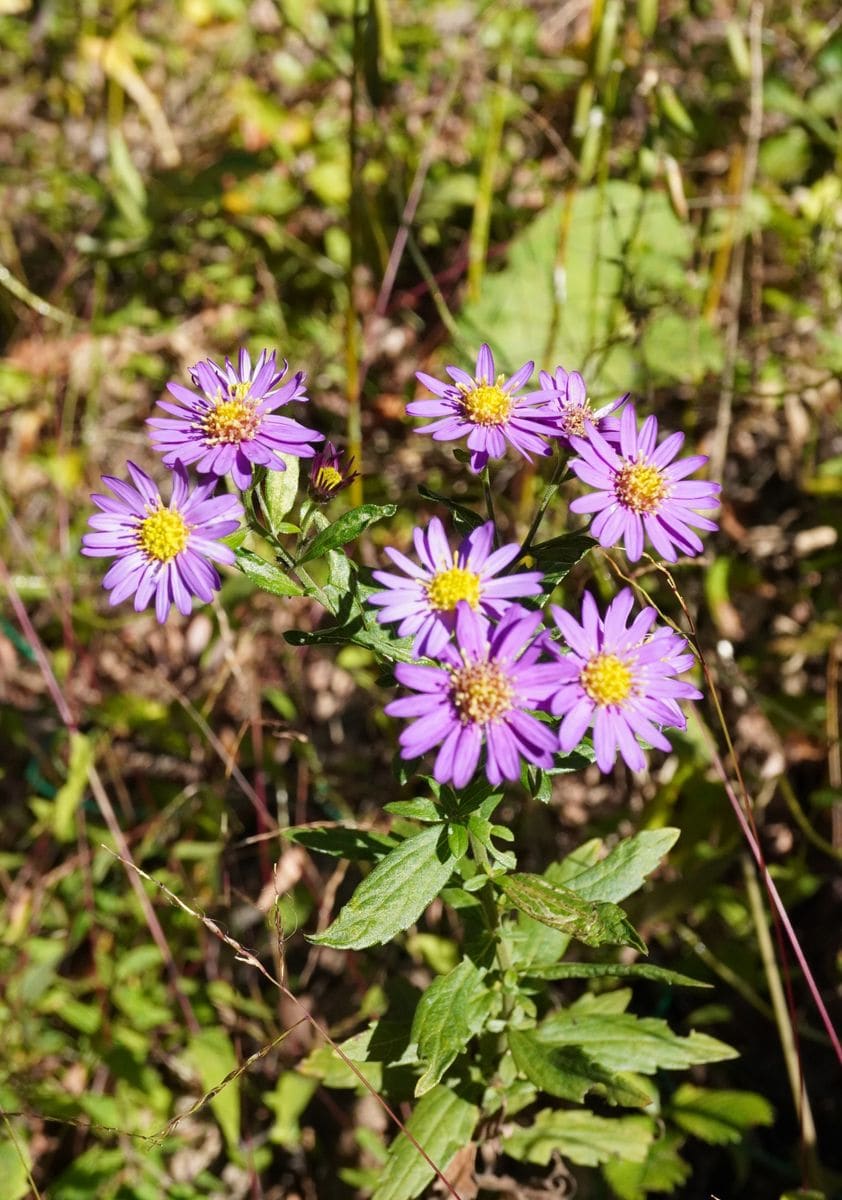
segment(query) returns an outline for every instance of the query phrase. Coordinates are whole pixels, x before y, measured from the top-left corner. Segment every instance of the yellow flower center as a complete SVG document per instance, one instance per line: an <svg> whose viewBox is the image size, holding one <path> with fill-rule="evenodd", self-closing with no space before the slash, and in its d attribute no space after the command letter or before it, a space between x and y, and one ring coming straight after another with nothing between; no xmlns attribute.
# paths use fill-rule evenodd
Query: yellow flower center
<svg viewBox="0 0 842 1200"><path fill-rule="evenodd" d="M512 397L501 387L504 376L500 375L495 384L489 384L482 380L477 381L475 387L470 388L460 383L459 389L462 393L462 407L464 417L475 424L486 426L496 426L505 423L509 418L512 407Z"/></svg>
<svg viewBox="0 0 842 1200"><path fill-rule="evenodd" d="M603 705L620 704L628 698L632 690L632 673L629 667L616 656L609 654L598 654L589 660L581 673L580 681L586 693L596 704Z"/></svg>
<svg viewBox="0 0 842 1200"><path fill-rule="evenodd" d="M614 488L617 498L623 506L636 512L646 514L656 511L668 493L668 484L661 471L655 466L645 463L625 463L615 475Z"/></svg>
<svg viewBox="0 0 842 1200"><path fill-rule="evenodd" d="M473 609L477 610L480 600L480 577L473 572L455 565L436 574L427 585L427 593L431 606L440 611L453 611L461 600L467 601Z"/></svg>
<svg viewBox="0 0 842 1200"><path fill-rule="evenodd" d="M451 671L451 697L462 723L482 724L499 720L511 709L514 693L511 683L502 668L494 662L470 663Z"/></svg>
<svg viewBox="0 0 842 1200"><path fill-rule="evenodd" d="M326 491L329 491L338 487L343 483L343 477L340 471L333 467L325 465L319 468L316 474L314 482L316 488Z"/></svg>
<svg viewBox="0 0 842 1200"><path fill-rule="evenodd" d="M237 444L254 436L260 425L260 415L257 411L255 402L249 398L250 382L239 382L229 386L228 395L224 400L220 390L214 406L203 418L202 425L205 440L211 444L232 443Z"/></svg>
<svg viewBox="0 0 842 1200"><path fill-rule="evenodd" d="M188 542L190 530L181 513L165 508L159 500L159 507L151 512L139 525L137 535L139 546L149 557L164 562L170 561L186 548Z"/></svg>

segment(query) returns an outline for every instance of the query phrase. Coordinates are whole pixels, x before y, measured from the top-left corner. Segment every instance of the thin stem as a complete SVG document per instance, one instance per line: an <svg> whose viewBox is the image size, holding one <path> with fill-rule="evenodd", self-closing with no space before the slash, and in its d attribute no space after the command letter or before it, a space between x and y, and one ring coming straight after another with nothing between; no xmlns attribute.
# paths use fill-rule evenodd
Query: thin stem
<svg viewBox="0 0 842 1200"><path fill-rule="evenodd" d="M769 931L760 887L748 854L742 853L741 864L748 901L758 947L763 965L776 1022L795 1108L801 1127L802 1150L807 1183L816 1183L820 1172L817 1154L815 1125L801 1067L800 1056L772 940Z"/></svg>
<svg viewBox="0 0 842 1200"><path fill-rule="evenodd" d="M527 554L536 536L550 502L556 494L565 477L565 461L559 453L552 476L543 494L535 515L523 543L521 550L521 558Z"/></svg>
<svg viewBox="0 0 842 1200"><path fill-rule="evenodd" d="M487 465L483 468L482 477L482 484L484 497L488 518L492 522L494 529L494 542L495 548L499 546L499 534L495 514L491 487L489 467Z"/></svg>

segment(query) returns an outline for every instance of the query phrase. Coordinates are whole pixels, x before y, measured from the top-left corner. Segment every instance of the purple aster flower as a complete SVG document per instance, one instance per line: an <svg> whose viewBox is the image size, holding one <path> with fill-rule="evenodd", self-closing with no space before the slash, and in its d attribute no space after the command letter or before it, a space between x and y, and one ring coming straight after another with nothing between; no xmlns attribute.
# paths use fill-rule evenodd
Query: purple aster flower
<svg viewBox="0 0 842 1200"><path fill-rule="evenodd" d="M399 621L398 636L416 635L413 650L417 656L436 657L448 641L455 627L457 606L464 601L474 610L495 618L501 616L514 599L541 593L542 573L534 571L505 575L499 574L517 558L521 547L513 542L493 551L494 526L492 522L485 523L466 536L455 553L451 550L441 520L433 518L425 530L416 528L413 536L420 567L394 548L386 548L386 552L403 575L374 571L374 578L390 590L369 596L369 602L383 609L377 616L381 623Z"/></svg>
<svg viewBox="0 0 842 1200"><path fill-rule="evenodd" d="M415 432L431 434L434 440L454 440L467 436L467 445L471 453L470 468L475 473L481 472L490 458L500 458L505 454L507 440L524 458L530 459L530 454L548 455L552 452L545 439L552 433L553 415L547 405L552 396L542 393L516 395L531 377L535 363L529 361L509 378L496 374L493 355L488 345L482 344L477 358L475 378L454 365L445 368L452 381L447 384L419 371L415 376L436 398L415 401L406 406L409 414L438 418Z"/></svg>
<svg viewBox="0 0 842 1200"><path fill-rule="evenodd" d="M284 384L288 363L278 372L275 353L262 352L253 366L247 350L241 349L237 368L226 358L224 369L209 359L195 364L190 373L194 385L201 389L202 395L172 381L166 387L179 403L159 401L157 405L172 416L148 419L153 447L163 453L163 463L170 468L178 461L186 465L195 463L198 471L219 477L230 472L238 489L249 487L254 463L275 470L286 470L281 454L312 458L316 451L310 443L321 441L324 436L287 417L274 415L274 410L294 400L306 401L303 371L297 373Z"/></svg>
<svg viewBox="0 0 842 1200"><path fill-rule="evenodd" d="M631 770L644 770L645 758L637 739L643 739L657 749L670 750L670 744L661 731L662 727L686 728L686 720L677 704L679 699L698 699L702 695L695 687L676 678L678 672L686 669L694 660L684 639L663 627L652 630L657 611L651 607L642 610L628 627L627 623L634 603L631 589L625 588L609 606L603 621L591 593L584 593L581 624L560 607L553 606L553 616L571 653L559 654L560 685L550 704L554 715L564 717L559 732L559 748L566 753L577 747L591 723L597 763L602 771L610 770L618 751Z"/></svg>
<svg viewBox="0 0 842 1200"><path fill-rule="evenodd" d="M309 477L310 490L313 497L321 501L327 501L349 485L359 476L359 472L353 470L354 460L350 458L346 465L342 465L341 460L344 452L338 450L329 440L316 454L312 461Z"/></svg>
<svg viewBox="0 0 842 1200"><path fill-rule="evenodd" d="M173 602L182 614L189 615L194 595L207 604L222 582L208 559L230 565L236 560L233 551L218 540L236 531L244 514L241 503L232 495L211 496L218 480L214 478L190 492L185 468L178 463L172 474L173 483L170 503L166 507L153 480L132 462L126 463L132 484L104 475L103 480L116 498L95 494L91 498L101 511L88 518L91 531L82 537L82 554L93 557L117 557L102 581L113 606L133 596L136 612L146 608L154 595L157 620L163 624Z"/></svg>
<svg viewBox="0 0 842 1200"><path fill-rule="evenodd" d="M619 444L614 447L589 423L586 438L571 437L571 444L579 456L569 463L578 478L598 491L571 501L570 510L581 513L597 513L590 531L604 547L612 547L622 540L629 560L638 562L643 552L645 534L657 552L668 561L675 562L679 554L693 556L703 551L702 541L690 527L716 531L718 524L696 511L716 509L721 484L707 481L684 481L708 460L706 455L695 455L673 462L685 438L682 433L669 434L656 448L658 424L654 416L647 417L638 433L634 404L627 404L620 419Z"/></svg>
<svg viewBox="0 0 842 1200"><path fill-rule="evenodd" d="M553 406L556 416L554 432L559 441L569 447L571 436L583 437L586 432L586 423L590 422L610 441L618 440L619 424L616 420L610 421L605 420L628 399L628 393L594 411L587 397L587 389L582 375L577 372L568 372L558 365L553 376L545 371L538 372L542 392L555 392Z"/></svg>
<svg viewBox="0 0 842 1200"><path fill-rule="evenodd" d="M544 704L557 686L557 664L540 662L546 638L534 636L542 615L511 604L495 628L463 600L456 610L456 645L445 645L440 666L399 664L394 670L399 681L417 694L391 702L385 710L388 715L415 719L400 735L401 756L412 760L439 746L433 773L437 780L461 789L472 779L485 744L485 776L494 787L504 779L518 780L523 760L543 768L551 767L558 736L529 712Z"/></svg>

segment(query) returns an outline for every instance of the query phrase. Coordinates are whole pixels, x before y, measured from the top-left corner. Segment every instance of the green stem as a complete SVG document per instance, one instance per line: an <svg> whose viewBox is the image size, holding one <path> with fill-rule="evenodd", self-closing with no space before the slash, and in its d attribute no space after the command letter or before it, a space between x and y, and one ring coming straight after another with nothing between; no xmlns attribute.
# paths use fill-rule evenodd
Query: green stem
<svg viewBox="0 0 842 1200"><path fill-rule="evenodd" d="M534 540L550 502L556 494L561 484L566 477L565 472L565 460L559 455L550 481L545 489L535 515L522 545L520 557L526 556Z"/></svg>
<svg viewBox="0 0 842 1200"><path fill-rule="evenodd" d="M469 831L469 838L474 858L488 877L486 885L477 892L482 906L488 928L495 944L495 953L500 972L504 976L513 969L514 965L502 932L499 909L496 900L494 886L490 876L491 866L485 848L476 836ZM503 995L503 1012L505 1017L509 1016L514 1006L514 998L504 990Z"/></svg>
<svg viewBox="0 0 842 1200"><path fill-rule="evenodd" d="M489 467L487 465L483 468L482 477L482 484L487 514L494 527L494 543L496 549L499 545L499 534L495 514L491 487Z"/></svg>
<svg viewBox="0 0 842 1200"><path fill-rule="evenodd" d="M799 1051L767 921L760 889L753 866L747 854L742 853L741 863L750 913L774 1012L794 1105L800 1123L803 1161L808 1186L818 1183L821 1173L817 1153L816 1134L811 1107L805 1085Z"/></svg>

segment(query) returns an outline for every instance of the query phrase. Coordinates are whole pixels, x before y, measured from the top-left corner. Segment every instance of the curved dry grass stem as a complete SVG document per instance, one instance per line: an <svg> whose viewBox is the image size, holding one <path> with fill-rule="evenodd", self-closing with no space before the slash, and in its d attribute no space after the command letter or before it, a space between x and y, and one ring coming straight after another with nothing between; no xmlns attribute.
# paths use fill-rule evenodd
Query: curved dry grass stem
<svg viewBox="0 0 842 1200"><path fill-rule="evenodd" d="M459 1193L389 1105L357 1066L331 1037L327 1031L283 982L272 975L254 954L225 932L211 919L189 906L162 883L130 861L120 859L126 869L135 872L162 892L171 903L205 926L211 934L235 952L238 960L254 968L302 1012L302 1016L328 1044L364 1086L392 1121L406 1137L426 1162L454 1200L463 1200ZM112 849L102 846L106 851L119 858Z"/></svg>

